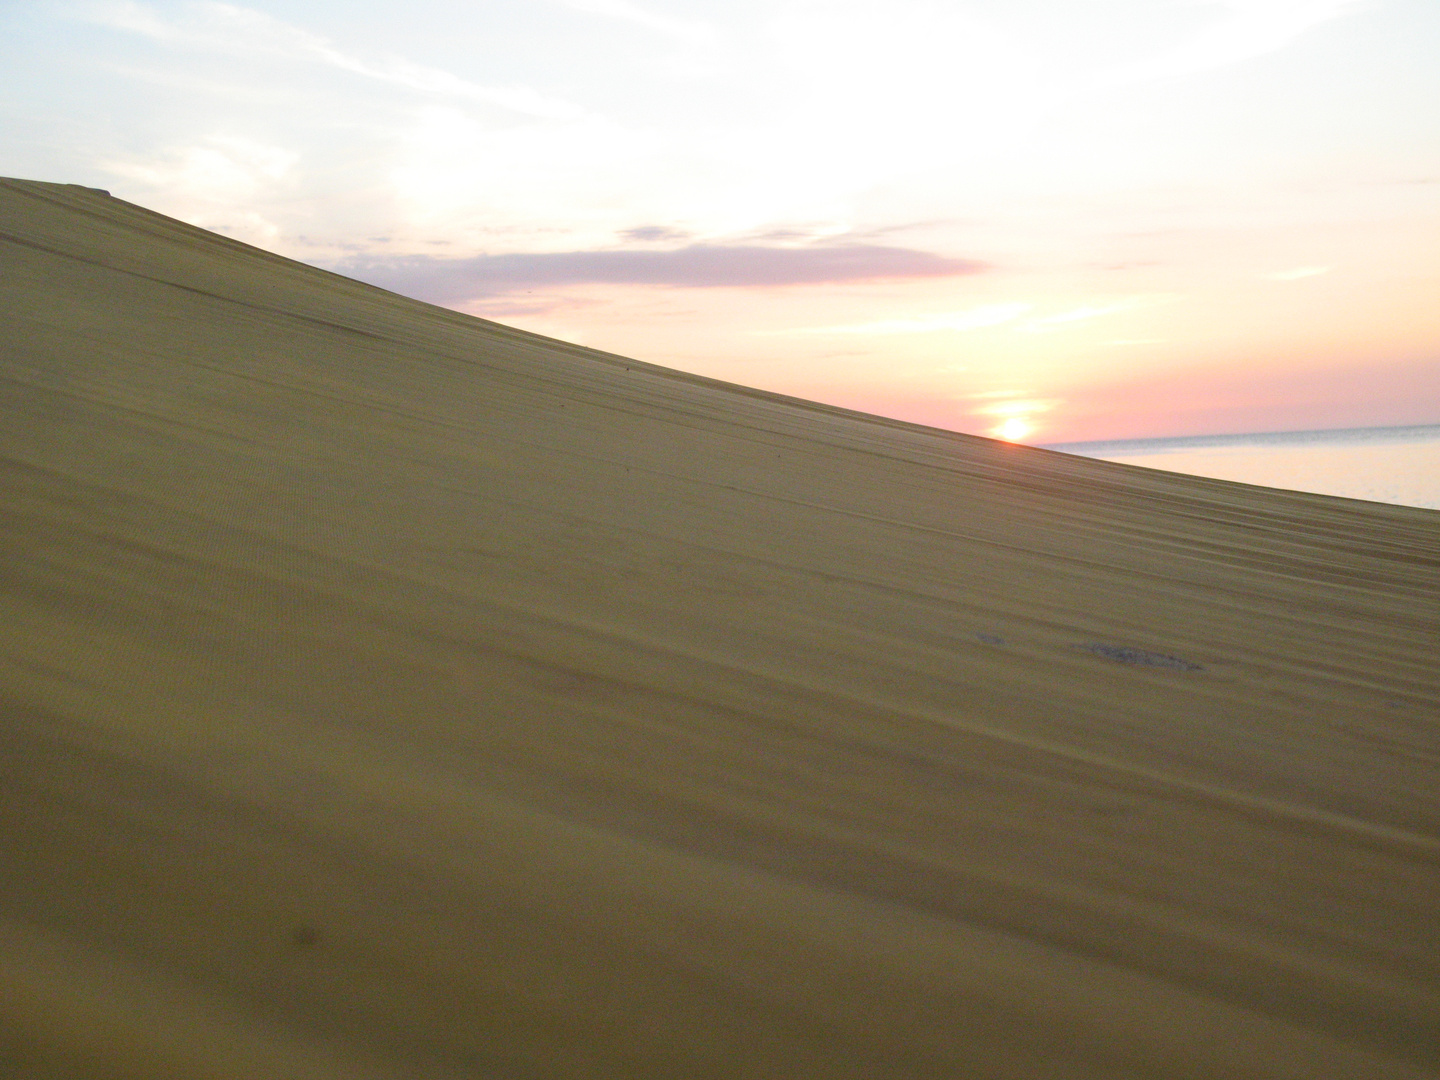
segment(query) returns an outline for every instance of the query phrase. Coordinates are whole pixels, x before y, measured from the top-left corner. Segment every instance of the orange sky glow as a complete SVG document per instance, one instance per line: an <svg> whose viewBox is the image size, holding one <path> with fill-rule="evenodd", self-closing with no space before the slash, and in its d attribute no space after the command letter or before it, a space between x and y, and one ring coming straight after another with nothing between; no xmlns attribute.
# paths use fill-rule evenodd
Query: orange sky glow
<svg viewBox="0 0 1440 1080"><path fill-rule="evenodd" d="M0 82L9 80L0 173L83 183L255 245L476 315L685 371L932 425L1030 443L1440 422L1440 7L1427 0L1114 0L1102 4L969 0L544 0L496 7L418 0L402 13L378 0L218 3L207 0L99 0L73 5L9 5L0 14Z"/></svg>

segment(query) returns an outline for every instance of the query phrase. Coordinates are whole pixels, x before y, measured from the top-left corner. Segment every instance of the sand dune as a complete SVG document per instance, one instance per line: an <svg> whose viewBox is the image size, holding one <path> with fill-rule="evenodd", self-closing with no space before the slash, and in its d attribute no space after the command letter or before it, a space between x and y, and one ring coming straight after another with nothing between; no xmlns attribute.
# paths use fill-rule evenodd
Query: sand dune
<svg viewBox="0 0 1440 1080"><path fill-rule="evenodd" d="M538 337L422 304L252 249L81 187L2 182L4 523L0 844L0 1076L75 1078L1213 1078L1440 1077L1440 750L1435 663L1440 595L1440 513L1184 477L956 435L734 387Z"/></svg>

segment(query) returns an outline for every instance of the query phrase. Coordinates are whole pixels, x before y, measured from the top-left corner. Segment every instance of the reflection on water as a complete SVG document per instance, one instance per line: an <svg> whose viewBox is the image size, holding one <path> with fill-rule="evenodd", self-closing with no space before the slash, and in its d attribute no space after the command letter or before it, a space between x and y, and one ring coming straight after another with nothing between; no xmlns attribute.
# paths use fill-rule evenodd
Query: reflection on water
<svg viewBox="0 0 1440 1080"><path fill-rule="evenodd" d="M1259 485L1435 509L1440 509L1440 425L1416 427L1353 429L1083 443L1050 445L1049 449L1125 463Z"/></svg>

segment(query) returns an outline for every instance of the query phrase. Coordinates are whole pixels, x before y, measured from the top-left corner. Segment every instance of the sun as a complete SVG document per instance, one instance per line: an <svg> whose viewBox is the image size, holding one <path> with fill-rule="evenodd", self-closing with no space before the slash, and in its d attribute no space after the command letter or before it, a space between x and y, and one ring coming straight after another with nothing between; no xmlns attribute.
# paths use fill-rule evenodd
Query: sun
<svg viewBox="0 0 1440 1080"><path fill-rule="evenodd" d="M1035 430L1034 425L1019 417L1010 417L991 430L991 434L1002 440L1015 442L1021 440Z"/></svg>

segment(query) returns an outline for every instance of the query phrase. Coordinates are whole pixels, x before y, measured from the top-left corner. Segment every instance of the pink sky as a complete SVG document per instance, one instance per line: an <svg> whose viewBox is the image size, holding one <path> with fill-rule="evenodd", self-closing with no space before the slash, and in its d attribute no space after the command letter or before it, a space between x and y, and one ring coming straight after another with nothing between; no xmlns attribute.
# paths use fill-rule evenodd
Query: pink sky
<svg viewBox="0 0 1440 1080"><path fill-rule="evenodd" d="M1431 0L1121 0L1090 4L1043 0L541 0L509 6L367 0L90 0L0 7L0 174L82 183L264 248L482 316L666 366L932 425L1032 442L1440 422L1440 7Z"/></svg>

